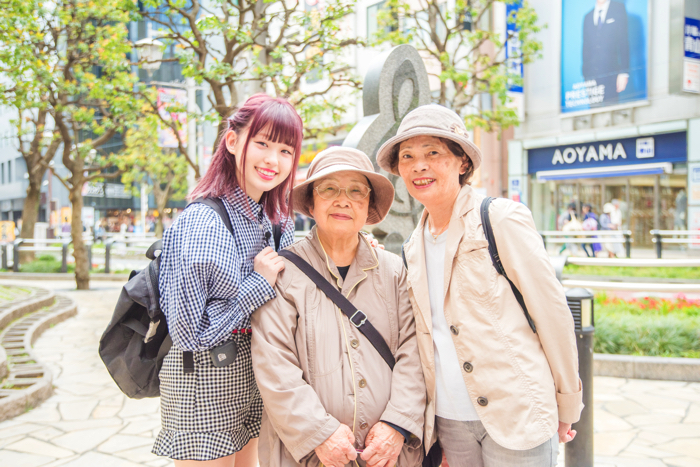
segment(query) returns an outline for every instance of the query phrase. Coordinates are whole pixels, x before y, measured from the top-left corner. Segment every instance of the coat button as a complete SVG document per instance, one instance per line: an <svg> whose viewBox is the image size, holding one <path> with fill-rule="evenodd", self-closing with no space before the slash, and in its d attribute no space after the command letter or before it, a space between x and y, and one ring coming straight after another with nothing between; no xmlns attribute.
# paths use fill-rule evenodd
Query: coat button
<svg viewBox="0 0 700 467"><path fill-rule="evenodd" d="M366 379L360 379L359 383L358 384L360 388L365 388L367 384L365 380Z"/></svg>
<svg viewBox="0 0 700 467"><path fill-rule="evenodd" d="M356 339L352 339L350 343L352 348L356 349L357 348L359 347L359 341Z"/></svg>
<svg viewBox="0 0 700 467"><path fill-rule="evenodd" d="M463 365L464 370L468 373L471 373L473 370L473 365L469 362L465 362Z"/></svg>
<svg viewBox="0 0 700 467"><path fill-rule="evenodd" d="M459 334L459 332L458 328L453 325L451 326L450 327L450 331L451 331L454 336L455 334L455 336Z"/></svg>
<svg viewBox="0 0 700 467"><path fill-rule="evenodd" d="M477 398L477 402L480 406L484 407L488 405L488 401L487 398L483 397L479 397Z"/></svg>
<svg viewBox="0 0 700 467"><path fill-rule="evenodd" d="M360 426L360 428L364 430L365 429L367 429L368 425L366 422L363 422Z"/></svg>

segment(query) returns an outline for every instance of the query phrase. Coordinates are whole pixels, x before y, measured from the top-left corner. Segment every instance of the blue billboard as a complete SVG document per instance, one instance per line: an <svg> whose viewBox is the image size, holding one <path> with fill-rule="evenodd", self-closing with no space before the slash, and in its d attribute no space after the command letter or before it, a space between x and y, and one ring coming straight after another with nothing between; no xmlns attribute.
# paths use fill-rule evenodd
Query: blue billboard
<svg viewBox="0 0 700 467"><path fill-rule="evenodd" d="M558 170L573 169L615 167L626 165L635 165L662 162L670 162L675 163L687 161L687 139L686 132L671 133L620 139L599 141L542 148L528 149L528 173L533 173Z"/></svg>
<svg viewBox="0 0 700 467"><path fill-rule="evenodd" d="M647 99L648 13L648 0L620 0L616 1L584 0L562 0L561 96L561 113L568 113L643 100Z"/></svg>

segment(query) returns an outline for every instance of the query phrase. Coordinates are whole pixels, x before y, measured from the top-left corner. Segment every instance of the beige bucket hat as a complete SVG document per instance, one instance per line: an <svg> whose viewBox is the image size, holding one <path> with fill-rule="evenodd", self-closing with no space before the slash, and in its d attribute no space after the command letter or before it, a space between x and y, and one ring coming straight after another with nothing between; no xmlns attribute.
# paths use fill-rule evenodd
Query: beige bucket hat
<svg viewBox="0 0 700 467"><path fill-rule="evenodd" d="M368 225L380 223L387 215L394 199L394 187L387 177L375 172L373 165L368 156L363 152L353 148L338 146L334 146L319 152L311 163L307 173L307 180L295 186L292 192L294 203L294 210L309 217L313 217L309 210L313 205L313 195L309 193L308 187L317 181L336 172L351 171L360 173L368 179L371 185L374 203L370 202L367 223Z"/></svg>
<svg viewBox="0 0 700 467"><path fill-rule="evenodd" d="M379 166L386 171L395 175L399 175L396 158L397 154L395 147L402 142L417 136L431 136L445 138L457 142L471 160L475 169L480 166L482 157L479 148L469 140L468 134L462 118L455 112L443 106L432 104L418 107L407 114L402 121L395 136L382 145L377 154L377 161Z"/></svg>

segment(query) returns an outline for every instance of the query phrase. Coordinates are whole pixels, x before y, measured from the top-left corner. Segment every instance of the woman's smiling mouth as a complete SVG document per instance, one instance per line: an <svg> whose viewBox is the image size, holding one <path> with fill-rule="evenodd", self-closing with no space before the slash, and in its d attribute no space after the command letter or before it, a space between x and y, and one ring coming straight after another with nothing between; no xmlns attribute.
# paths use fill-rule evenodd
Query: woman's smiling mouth
<svg viewBox="0 0 700 467"><path fill-rule="evenodd" d="M330 214L331 217L337 220L352 220L352 217L346 214L338 213L337 213Z"/></svg>
<svg viewBox="0 0 700 467"><path fill-rule="evenodd" d="M256 170L259 175L265 180L269 181L274 179L277 174L278 173L270 169L255 167Z"/></svg>
<svg viewBox="0 0 700 467"><path fill-rule="evenodd" d="M418 189L423 189L428 187L432 185L436 180L437 179L431 178L422 178L418 179L412 181L413 185Z"/></svg>

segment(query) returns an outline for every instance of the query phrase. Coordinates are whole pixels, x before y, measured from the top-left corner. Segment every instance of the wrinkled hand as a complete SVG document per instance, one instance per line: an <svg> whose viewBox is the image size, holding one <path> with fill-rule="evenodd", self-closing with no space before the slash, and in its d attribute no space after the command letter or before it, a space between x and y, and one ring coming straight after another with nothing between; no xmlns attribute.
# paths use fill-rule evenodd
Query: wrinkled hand
<svg viewBox="0 0 700 467"><path fill-rule="evenodd" d="M404 444L405 438L397 431L388 425L382 422L378 422L370 430L365 440L365 448L360 457L367 462L367 467L393 467L396 463L399 455Z"/></svg>
<svg viewBox="0 0 700 467"><path fill-rule="evenodd" d="M341 424L339 428L323 443L315 449L316 454L321 462L325 467L343 467L348 463L356 459L357 453L353 445L354 439L354 435L352 431L347 425Z"/></svg>
<svg viewBox="0 0 700 467"><path fill-rule="evenodd" d="M621 74L617 76L616 85L616 89L618 93L619 93L623 92L626 88L629 80L629 77Z"/></svg>
<svg viewBox="0 0 700 467"><path fill-rule="evenodd" d="M254 259L254 271L257 272L265 278L272 288L275 285L278 274L284 269L284 260L270 247L265 247Z"/></svg>
<svg viewBox="0 0 700 467"><path fill-rule="evenodd" d="M571 430L571 424L567 424L559 421L558 433L559 437L559 443L566 443L574 439L577 433L575 430Z"/></svg>

